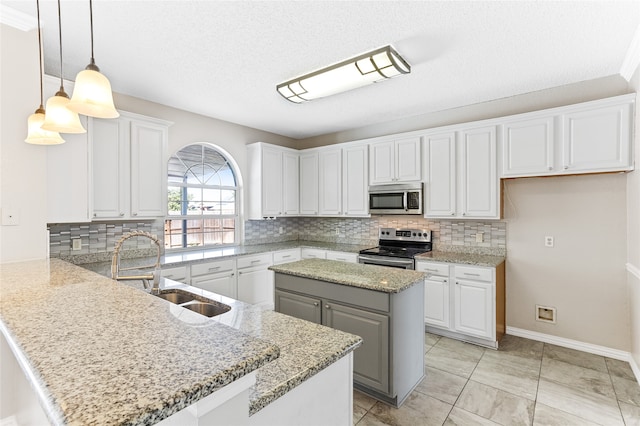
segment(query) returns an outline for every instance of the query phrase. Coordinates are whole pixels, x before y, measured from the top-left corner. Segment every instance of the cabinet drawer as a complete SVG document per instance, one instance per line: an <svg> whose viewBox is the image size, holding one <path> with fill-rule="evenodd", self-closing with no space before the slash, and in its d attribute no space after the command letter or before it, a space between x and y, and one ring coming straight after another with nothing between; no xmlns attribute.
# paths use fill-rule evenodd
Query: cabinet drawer
<svg viewBox="0 0 640 426"><path fill-rule="evenodd" d="M237 268L240 269L252 267L263 266L270 266L272 263L272 257L271 253L265 253L263 254L239 257L237 260Z"/></svg>
<svg viewBox="0 0 640 426"><path fill-rule="evenodd" d="M234 264L234 259L229 259L227 260L219 261L196 264L191 265L191 277L222 272L229 271L233 270Z"/></svg>
<svg viewBox="0 0 640 426"><path fill-rule="evenodd" d="M162 277L177 281L182 281L186 279L187 275L187 265L182 266L167 268L161 268L161 275Z"/></svg>
<svg viewBox="0 0 640 426"><path fill-rule="evenodd" d="M326 254L327 254L326 250L318 249L306 248L302 248L301 251L301 255L302 259L316 258L325 259L326 259Z"/></svg>
<svg viewBox="0 0 640 426"><path fill-rule="evenodd" d="M418 261L416 264L416 271L427 272L431 275L442 276L449 277L449 265L441 263L429 262Z"/></svg>
<svg viewBox="0 0 640 426"><path fill-rule="evenodd" d="M341 252L335 251L326 251L326 259L340 261L345 262L358 263L358 255L354 253Z"/></svg>
<svg viewBox="0 0 640 426"><path fill-rule="evenodd" d="M279 264L297 261L301 259L300 249L293 249L289 250L278 251L273 253L273 264Z"/></svg>
<svg viewBox="0 0 640 426"><path fill-rule="evenodd" d="M480 281L493 282L493 269L473 267L459 266L455 266L455 277L464 279Z"/></svg>

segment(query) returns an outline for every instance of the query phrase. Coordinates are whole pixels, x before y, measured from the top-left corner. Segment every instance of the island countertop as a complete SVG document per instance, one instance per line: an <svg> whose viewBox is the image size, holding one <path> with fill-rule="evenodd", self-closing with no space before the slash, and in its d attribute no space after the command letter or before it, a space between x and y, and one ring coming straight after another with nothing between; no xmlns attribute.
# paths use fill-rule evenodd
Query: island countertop
<svg viewBox="0 0 640 426"><path fill-rule="evenodd" d="M422 282L426 273L411 270L401 269L374 265L356 264L338 261L319 259L308 259L269 267L274 272L356 287L388 293L398 293L415 284Z"/></svg>
<svg viewBox="0 0 640 426"><path fill-rule="evenodd" d="M231 305L231 312L211 318L207 318L144 292L60 260L53 259L0 265L0 328L41 397L41 403L52 424L118 424L147 425L154 424L256 369L256 383L250 391L250 414L255 413L360 345L362 341L359 337L269 311L162 278L161 287L182 287ZM299 340L310 344L300 349Z"/></svg>

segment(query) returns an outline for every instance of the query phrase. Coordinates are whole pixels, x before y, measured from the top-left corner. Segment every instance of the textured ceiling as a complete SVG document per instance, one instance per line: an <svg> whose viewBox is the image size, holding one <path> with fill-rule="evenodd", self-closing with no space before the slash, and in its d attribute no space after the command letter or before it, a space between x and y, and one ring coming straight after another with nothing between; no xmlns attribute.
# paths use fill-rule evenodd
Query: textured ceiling
<svg viewBox="0 0 640 426"><path fill-rule="evenodd" d="M366 2L288 1L266 2L228 1L95 1L94 5L95 61L117 92L299 139L486 101L619 73L640 22L640 1L565 2L403 1ZM386 44L392 44L412 66L411 74L360 89L299 105L283 100L274 88L278 83ZM71 80L89 62L89 1L62 1L64 76ZM47 74L59 75L56 1L41 0L41 13L44 21L45 67ZM35 16L35 0L3 1L3 5Z"/></svg>

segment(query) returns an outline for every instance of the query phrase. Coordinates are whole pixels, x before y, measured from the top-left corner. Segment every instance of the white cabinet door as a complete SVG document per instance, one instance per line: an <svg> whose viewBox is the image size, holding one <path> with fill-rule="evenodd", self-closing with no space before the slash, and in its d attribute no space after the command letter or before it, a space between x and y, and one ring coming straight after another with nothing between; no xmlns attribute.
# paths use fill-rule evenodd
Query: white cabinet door
<svg viewBox="0 0 640 426"><path fill-rule="evenodd" d="M430 276L425 279L425 298L424 307L425 311L424 315L426 324L439 327L450 328L450 289L448 277Z"/></svg>
<svg viewBox="0 0 640 426"><path fill-rule="evenodd" d="M370 165L369 169L370 177L369 181L370 185L393 183L395 180L395 145L393 141L386 141L388 142L374 143L370 145Z"/></svg>
<svg viewBox="0 0 640 426"><path fill-rule="evenodd" d="M354 263L358 263L358 253L352 253L336 251L330 251L330 250L326 252L326 259L330 260L334 260L343 262Z"/></svg>
<svg viewBox="0 0 640 426"><path fill-rule="evenodd" d="M510 177L536 175L542 175L557 172L554 168L554 148L555 144L554 135L554 116L516 121L507 123L502 126L502 177Z"/></svg>
<svg viewBox="0 0 640 426"><path fill-rule="evenodd" d="M417 181L421 180L421 154L420 156L421 141L420 136L406 139L395 141L395 182L402 182Z"/></svg>
<svg viewBox="0 0 640 426"><path fill-rule="evenodd" d="M432 135L425 137L425 197L426 204L425 211L425 217L451 217L456 215L456 196L457 192L456 185L456 137L454 132L436 135Z"/></svg>
<svg viewBox="0 0 640 426"><path fill-rule="evenodd" d="M302 248L301 251L301 255L302 259L318 258L322 259L326 259L327 254L326 250L310 248Z"/></svg>
<svg viewBox="0 0 640 426"><path fill-rule="evenodd" d="M284 152L282 156L283 170L283 215L295 215L299 214L299 155L296 153L288 152Z"/></svg>
<svg viewBox="0 0 640 426"><path fill-rule="evenodd" d="M221 273L191 278L191 285L195 287L231 298L236 298L236 282L235 273L230 272Z"/></svg>
<svg viewBox="0 0 640 426"><path fill-rule="evenodd" d="M318 202L319 202L318 183L319 176L318 173L318 151L312 152L304 152L300 154L300 215L317 215L319 211Z"/></svg>
<svg viewBox="0 0 640 426"><path fill-rule="evenodd" d="M367 216L369 211L368 196L367 166L368 164L368 147L365 145L361 145L343 149L342 155L343 167L342 173L343 179L342 194L342 206L344 215L353 216Z"/></svg>
<svg viewBox="0 0 640 426"><path fill-rule="evenodd" d="M140 121L132 121L130 130L131 176L131 217L161 217L166 216L167 199L166 194L167 187L166 183L167 177L167 160L165 156L168 144L168 130L166 126Z"/></svg>
<svg viewBox="0 0 640 426"><path fill-rule="evenodd" d="M495 320L493 307L495 298L493 284L457 278L455 284L454 300L455 312L454 318L456 331L474 336L492 339L494 336Z"/></svg>
<svg viewBox="0 0 640 426"><path fill-rule="evenodd" d="M237 278L237 299L246 303L255 304L267 307L273 309L274 303L274 273L266 268L260 268L256 269L239 270Z"/></svg>
<svg viewBox="0 0 640 426"><path fill-rule="evenodd" d="M329 149L319 151L319 215L340 215L342 211L341 203L342 199L342 183L341 174L342 168L341 153L341 149Z"/></svg>
<svg viewBox="0 0 640 426"><path fill-rule="evenodd" d="M265 147L262 150L262 216L280 216L282 213L283 189L283 174L282 151Z"/></svg>
<svg viewBox="0 0 640 426"><path fill-rule="evenodd" d="M81 120L88 133L80 134L64 134L65 144L46 147L47 154L47 223L68 223L89 222L92 217L90 198L91 188L91 153L90 149L91 145L88 140L88 135L91 131L85 117L81 116Z"/></svg>
<svg viewBox="0 0 640 426"><path fill-rule="evenodd" d="M499 218L498 209L498 194L499 182L497 170L496 133L495 125L479 128L460 131L461 153L460 151L461 180L458 189L461 202L461 216L471 218Z"/></svg>
<svg viewBox="0 0 640 426"><path fill-rule="evenodd" d="M294 249L292 249L277 251L273 253L273 264L275 265L298 261L301 259L301 251L298 247Z"/></svg>
<svg viewBox="0 0 640 426"><path fill-rule="evenodd" d="M566 173L581 172L595 172L628 169L630 162L630 103L626 104L562 114L564 151L563 166Z"/></svg>
<svg viewBox="0 0 640 426"><path fill-rule="evenodd" d="M128 137L129 123L119 119L109 120L90 118L92 152L93 200L93 218L125 218L127 186L129 179Z"/></svg>

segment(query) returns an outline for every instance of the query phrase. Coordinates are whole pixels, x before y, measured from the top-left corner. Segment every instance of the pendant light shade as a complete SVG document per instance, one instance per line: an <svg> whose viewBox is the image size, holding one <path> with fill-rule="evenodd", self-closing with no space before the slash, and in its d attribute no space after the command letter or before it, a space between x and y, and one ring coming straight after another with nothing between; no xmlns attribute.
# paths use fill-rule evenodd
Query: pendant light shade
<svg viewBox="0 0 640 426"><path fill-rule="evenodd" d="M43 130L53 131L63 133L84 133L86 132L81 123L78 114L66 108L70 101L62 86L59 91L52 97L47 100L46 107L46 117L42 127Z"/></svg>
<svg viewBox="0 0 640 426"><path fill-rule="evenodd" d="M52 97L47 100L46 108L47 112L42 128L44 130L65 133L85 133L86 131L80 122L78 114L66 108L70 101L68 96L64 89L63 82L63 70L62 39L61 23L60 0L58 0L59 39L60 45L60 90Z"/></svg>
<svg viewBox="0 0 640 426"><path fill-rule="evenodd" d="M76 76L76 80L72 97L70 102L68 108L75 112L85 115L98 118L118 118L119 114L114 105L111 87L109 80L101 73L94 60L93 25L92 0L89 0L91 37L91 55L90 64Z"/></svg>
<svg viewBox="0 0 640 426"><path fill-rule="evenodd" d="M40 106L28 119L28 134L25 142L38 145L57 145L65 142L57 132L52 132L44 130L41 127L45 120L45 110L43 106L43 81L42 58L42 47L41 36L40 15L39 0L36 0L37 8L38 30L39 62L40 97Z"/></svg>
<svg viewBox="0 0 640 426"><path fill-rule="evenodd" d="M28 121L28 135L24 142L37 145L56 145L64 143L66 141L56 132L52 132L44 130L41 127L45 119L45 109L38 109L35 113L29 116Z"/></svg>

